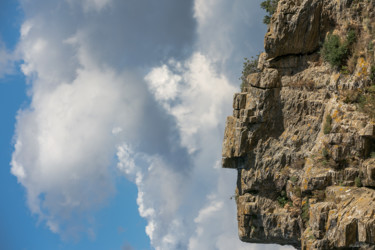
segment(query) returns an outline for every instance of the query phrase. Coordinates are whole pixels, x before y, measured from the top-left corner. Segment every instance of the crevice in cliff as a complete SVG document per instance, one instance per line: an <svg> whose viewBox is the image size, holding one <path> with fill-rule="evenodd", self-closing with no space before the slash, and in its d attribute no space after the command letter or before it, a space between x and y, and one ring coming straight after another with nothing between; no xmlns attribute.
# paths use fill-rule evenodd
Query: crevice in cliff
<svg viewBox="0 0 375 250"><path fill-rule="evenodd" d="M373 157L373 153L375 157L375 139L371 137L364 137L363 148L363 152L364 158L369 158Z"/></svg>
<svg viewBox="0 0 375 250"><path fill-rule="evenodd" d="M267 90L276 89L280 89L281 87L282 86L278 87L264 87L256 86L252 84L250 84L250 87L257 88L255 89Z"/></svg>
<svg viewBox="0 0 375 250"><path fill-rule="evenodd" d="M293 53L281 55L277 57L273 58L270 58L270 63L277 61L284 60L282 59L293 57L297 57L301 59L304 57L305 57L317 54L319 52L320 48L320 47L312 51L307 53L303 53L293 54Z"/></svg>
<svg viewBox="0 0 375 250"><path fill-rule="evenodd" d="M236 157L232 157L228 158L229 157L223 157L222 160L222 164L223 168L236 169L240 170L241 169L245 169L246 157L247 156L240 156Z"/></svg>
<svg viewBox="0 0 375 250"><path fill-rule="evenodd" d="M375 187L373 186L364 186L364 188L369 188L367 189L375 190Z"/></svg>
<svg viewBox="0 0 375 250"><path fill-rule="evenodd" d="M287 54L279 56L275 58L269 59L269 67L276 68L280 72L282 76L291 76L301 72L310 67L309 62L318 62L320 57L319 53L320 47L315 50L309 53L297 54Z"/></svg>

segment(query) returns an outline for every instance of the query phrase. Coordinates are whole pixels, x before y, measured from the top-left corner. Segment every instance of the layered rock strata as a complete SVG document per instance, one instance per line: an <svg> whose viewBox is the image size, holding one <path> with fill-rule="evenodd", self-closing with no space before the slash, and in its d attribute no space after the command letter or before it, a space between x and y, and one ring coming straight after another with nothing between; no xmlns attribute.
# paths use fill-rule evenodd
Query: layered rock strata
<svg viewBox="0 0 375 250"><path fill-rule="evenodd" d="M360 93L373 84L370 65L374 63L374 51L359 45L364 41L372 43L375 38L374 1L296 0L280 0L276 13L272 17L265 39L265 52L259 56L258 71L247 76L247 84L240 93L234 94L233 115L227 118L223 144L223 167L236 169L238 173L236 197L239 236L242 241L257 243L274 243L293 246L298 249L375 249L375 124L370 115L362 110L357 102L347 102L348 95ZM344 36L349 28L356 29L358 40L355 62L351 74L333 68L322 60L319 50L328 32Z"/></svg>

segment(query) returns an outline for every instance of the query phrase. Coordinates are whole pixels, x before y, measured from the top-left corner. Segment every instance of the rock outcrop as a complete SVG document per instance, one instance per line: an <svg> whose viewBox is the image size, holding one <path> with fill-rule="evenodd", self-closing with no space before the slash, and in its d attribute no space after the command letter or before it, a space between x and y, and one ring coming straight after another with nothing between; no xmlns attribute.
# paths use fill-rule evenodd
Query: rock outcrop
<svg viewBox="0 0 375 250"><path fill-rule="evenodd" d="M324 12L322 16L323 1L319 0L314 0L312 1L281 1L278 7L277 12L273 15L271 24L269 25L269 29L265 37L265 46L268 56L272 58L285 55L294 55L311 53L317 50L319 46L322 25L320 25L325 17Z"/></svg>
<svg viewBox="0 0 375 250"><path fill-rule="evenodd" d="M247 84L240 93L234 94L233 115L227 118L223 146L223 167L236 169L238 173L236 196L239 236L242 241L258 243L273 243L291 245L298 249L375 249L375 126L373 114L375 107L366 102L375 99L375 66L374 61L375 30L374 1L326 0L280 0L276 13L272 17L265 39L265 52L259 56L258 71L247 76ZM344 39L349 29L356 31L357 40L345 65L341 69L333 68L321 58L319 49L329 31Z"/></svg>

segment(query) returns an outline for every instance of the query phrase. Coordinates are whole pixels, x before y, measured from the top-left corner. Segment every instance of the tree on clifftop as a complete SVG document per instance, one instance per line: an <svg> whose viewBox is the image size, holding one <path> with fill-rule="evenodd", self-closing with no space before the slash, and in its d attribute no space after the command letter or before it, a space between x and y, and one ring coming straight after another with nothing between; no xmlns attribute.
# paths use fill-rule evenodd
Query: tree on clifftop
<svg viewBox="0 0 375 250"><path fill-rule="evenodd" d="M266 24L269 24L270 22L270 20L275 11L276 11L279 0L266 0L261 3L261 8L265 10L268 14L269 15L264 16L263 22Z"/></svg>

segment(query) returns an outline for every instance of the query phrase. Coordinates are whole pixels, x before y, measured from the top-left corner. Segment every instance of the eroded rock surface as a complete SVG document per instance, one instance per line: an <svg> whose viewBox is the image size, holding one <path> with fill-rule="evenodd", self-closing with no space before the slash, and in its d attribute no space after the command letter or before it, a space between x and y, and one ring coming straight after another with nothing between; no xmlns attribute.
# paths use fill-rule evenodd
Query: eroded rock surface
<svg viewBox="0 0 375 250"><path fill-rule="evenodd" d="M304 54L313 52L318 48L320 39L321 32L320 28L323 27L319 24L325 19L326 12L322 12L323 0L313 0L311 1L281 1L278 7L277 12L273 15L271 24L269 25L269 29L265 37L265 50L270 58L286 55L295 54Z"/></svg>
<svg viewBox="0 0 375 250"><path fill-rule="evenodd" d="M332 67L323 61L319 53L319 47L329 31L344 37L349 27L356 30L360 40L372 41L375 37L374 1L294 0L280 0L277 11L272 18L265 40L265 53L260 55L258 67L260 71L249 75L243 91L234 95L233 108L233 115L227 118L223 146L223 167L236 169L238 173L236 196L239 236L242 241L260 243L273 243L291 245L298 249L375 249L375 124L370 115L362 110L359 102L348 102L352 95L361 92L374 83L370 65L374 63L374 52L366 48L363 52L359 51L357 61L351 73L345 73Z"/></svg>

